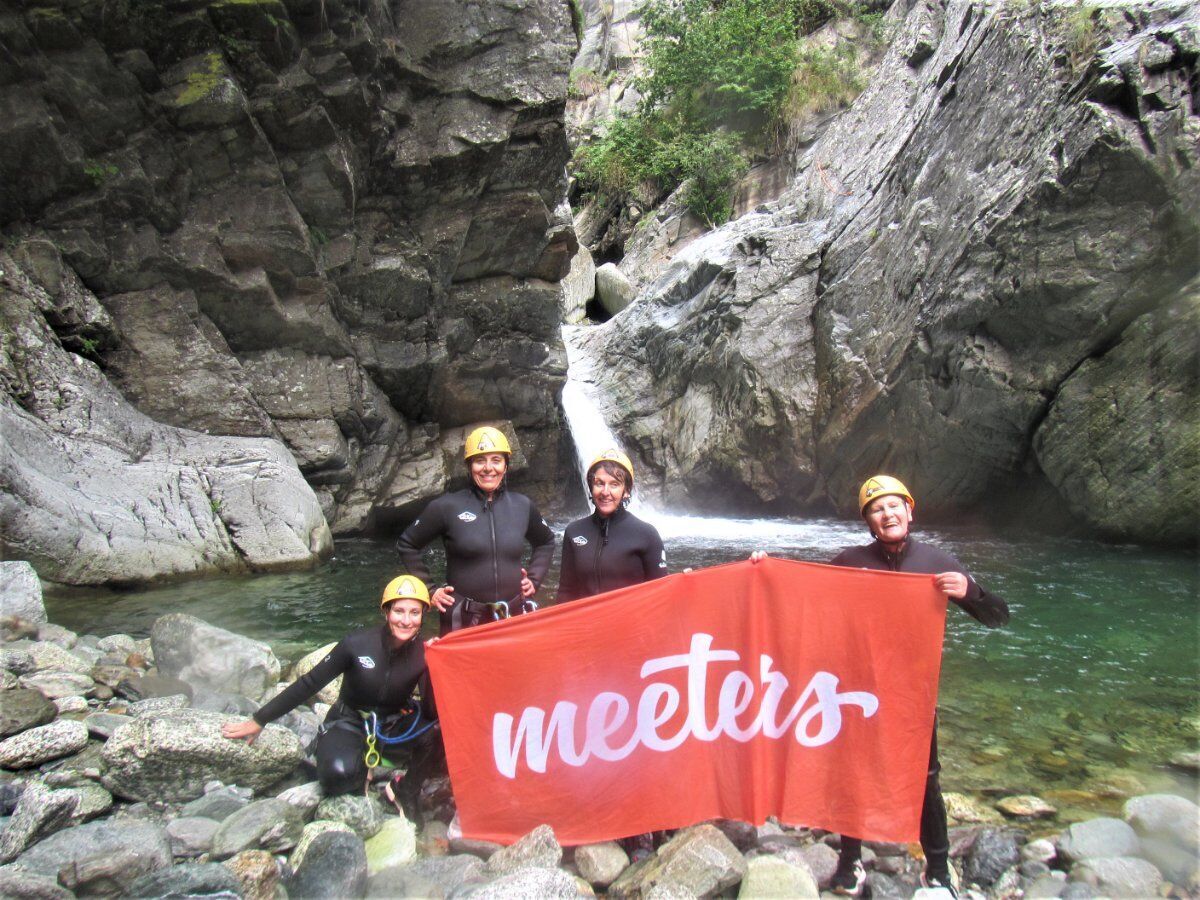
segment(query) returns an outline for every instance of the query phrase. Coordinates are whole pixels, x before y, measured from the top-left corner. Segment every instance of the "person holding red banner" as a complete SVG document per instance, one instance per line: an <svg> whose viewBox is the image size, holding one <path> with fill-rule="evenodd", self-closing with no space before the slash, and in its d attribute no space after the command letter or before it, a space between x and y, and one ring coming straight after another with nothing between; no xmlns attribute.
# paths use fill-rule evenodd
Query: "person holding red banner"
<svg viewBox="0 0 1200 900"><path fill-rule="evenodd" d="M957 559L946 551L918 541L909 534L916 502L903 483L894 477L880 474L867 479L860 488L858 500L861 514L874 539L871 544L845 549L831 561L833 565L877 570L932 574L938 590L987 627L997 627L1008 623L1009 611L1004 599L981 588ZM937 723L935 717L920 825L920 838L926 861L922 882L929 887L943 888L956 898L948 861L949 846L946 810L939 783L940 766L937 749ZM843 835L837 870L831 884L837 894L858 897L864 890L866 874L861 862L861 839Z"/></svg>
<svg viewBox="0 0 1200 900"><path fill-rule="evenodd" d="M664 577L668 574L665 549L656 529L627 510L634 483L634 468L628 456L616 448L599 453L588 466L586 480L595 509L593 513L568 525L562 541L562 567L556 600L559 604ZM621 842L634 862L653 854L655 844L653 832L624 838Z"/></svg>
<svg viewBox="0 0 1200 900"><path fill-rule="evenodd" d="M595 509L593 513L568 525L562 542L562 566L557 602L561 603L641 583L667 575L666 553L656 528L627 511L634 484L633 466L628 456L618 449L608 449L597 455L587 469L586 480Z"/></svg>
<svg viewBox="0 0 1200 900"><path fill-rule="evenodd" d="M440 612L440 635L453 631L538 608L532 597L549 570L554 550L554 534L528 497L506 489L506 476L512 451L505 435L496 428L485 426L473 430L465 440L464 456L471 482L466 489L442 495L429 503L418 518L402 532L397 548L406 570L432 587L432 603ZM433 589L430 574L421 554L425 547L439 537L443 539L447 561L447 584ZM521 566L526 542L533 548L528 570Z"/></svg>
<svg viewBox="0 0 1200 900"><path fill-rule="evenodd" d="M391 755L390 750L403 751L409 762L406 774L389 782L389 796L419 828L417 798L423 782L441 765L444 755L425 658L425 645L419 637L424 612L431 604L425 584L412 575L401 575L388 583L379 602L384 624L354 631L342 638L318 664L262 707L249 719L222 725L223 736L253 743L266 725L291 711L341 675L340 692L319 731L315 743L318 779L326 797L363 790L370 767L381 763L380 753ZM413 692L419 690L420 703L413 701Z"/></svg>

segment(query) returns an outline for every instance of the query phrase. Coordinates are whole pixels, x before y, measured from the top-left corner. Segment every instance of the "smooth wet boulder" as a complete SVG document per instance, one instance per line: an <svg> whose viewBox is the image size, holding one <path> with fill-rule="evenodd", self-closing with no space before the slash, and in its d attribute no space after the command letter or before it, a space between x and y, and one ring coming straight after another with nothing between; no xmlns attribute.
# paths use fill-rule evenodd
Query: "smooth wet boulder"
<svg viewBox="0 0 1200 900"><path fill-rule="evenodd" d="M1004 797L995 804L999 811L1010 818L1025 819L1050 818L1057 814L1057 809L1051 804L1040 798L1033 795L1013 795L1015 796Z"/></svg>
<svg viewBox="0 0 1200 900"><path fill-rule="evenodd" d="M574 859L576 867L582 877L595 887L604 888L613 882L630 864L629 857L621 846L615 841L608 841L599 843L578 846L575 850Z"/></svg>
<svg viewBox="0 0 1200 900"><path fill-rule="evenodd" d="M104 783L113 793L126 799L186 801L202 796L206 782L216 779L229 781L254 790L264 789L294 770L304 756L297 737L283 729L269 725L252 745L222 737L219 726L237 719L220 714L184 709L138 719L117 729L103 748Z"/></svg>
<svg viewBox="0 0 1200 900"><path fill-rule="evenodd" d="M1071 879L1087 884L1101 896L1115 898L1144 898L1158 896L1163 880L1162 875L1154 865L1147 861L1136 857L1099 857L1086 859L1071 868Z"/></svg>
<svg viewBox="0 0 1200 900"><path fill-rule="evenodd" d="M226 859L248 849L262 849L275 853L283 852L294 847L301 836L304 827L301 817L295 808L278 798L267 798L250 804L226 818L213 835L211 852L215 859Z"/></svg>
<svg viewBox="0 0 1200 900"><path fill-rule="evenodd" d="M151 633L151 640L157 667L162 674L213 690L243 695L252 699L258 699L279 680L281 665L268 645L217 627L184 613L171 613L156 620Z"/></svg>
<svg viewBox="0 0 1200 900"><path fill-rule="evenodd" d="M1059 854L1066 862L1077 862L1094 858L1136 856L1140 849L1140 842L1136 833L1125 821L1103 817L1072 824L1060 835L1058 843Z"/></svg>
<svg viewBox="0 0 1200 900"><path fill-rule="evenodd" d="M80 793L73 790L50 790L44 783L33 781L26 786L9 820L0 834L0 863L9 863L31 845L68 825L78 809L81 801Z"/></svg>
<svg viewBox="0 0 1200 900"><path fill-rule="evenodd" d="M746 873L741 883L738 894L739 899L786 897L818 898L820 894L816 879L806 866L798 865L777 857L767 856L757 856L748 860Z"/></svg>
<svg viewBox="0 0 1200 900"><path fill-rule="evenodd" d="M6 739L0 743L0 767L11 769L24 769L76 753L88 744L88 731L80 721L60 720L49 724L30 729Z"/></svg>
<svg viewBox="0 0 1200 900"><path fill-rule="evenodd" d="M297 808L305 820L311 819L324 796L319 782L313 781L287 788L277 795L280 799L284 800Z"/></svg>
<svg viewBox="0 0 1200 900"><path fill-rule="evenodd" d="M369 876L373 876L384 870L402 867L413 861L417 857L416 830L412 823L402 816L393 816L385 818L378 832L365 841Z"/></svg>
<svg viewBox="0 0 1200 900"><path fill-rule="evenodd" d="M186 863L147 874L135 881L129 888L129 896L151 900L162 898L185 898L192 900L207 897L234 898L240 895L240 882L228 868L218 863L207 862L203 863Z"/></svg>
<svg viewBox="0 0 1200 900"><path fill-rule="evenodd" d="M50 722L57 716L56 706L39 691L28 688L17 688L0 692L0 738L4 738Z"/></svg>
<svg viewBox="0 0 1200 900"><path fill-rule="evenodd" d="M487 862L486 870L493 875L505 875L520 869L532 867L541 868L556 868L562 860L562 848L557 841L553 829L547 825L541 825L519 839L511 845L503 848L492 855Z"/></svg>
<svg viewBox="0 0 1200 900"><path fill-rule="evenodd" d="M1200 806L1185 797L1171 794L1153 794L1132 798L1125 803L1123 811L1125 819L1139 836L1172 843L1195 854L1200 853Z"/></svg>
<svg viewBox="0 0 1200 900"><path fill-rule="evenodd" d="M358 898L365 894L368 875L366 853L362 839L353 833L342 830L321 831L313 840L301 863L286 883L289 898L327 898L331 897Z"/></svg>
<svg viewBox="0 0 1200 900"><path fill-rule="evenodd" d="M16 617L36 625L48 621L44 604L41 583L33 566L28 561L0 561L0 617Z"/></svg>
<svg viewBox="0 0 1200 900"><path fill-rule="evenodd" d="M21 855L15 864L35 873L58 878L62 885L79 894L128 895L130 886L142 875L170 866L172 859L169 840L164 829L148 822L127 819L115 820L110 819L91 822L60 831L43 840Z"/></svg>
<svg viewBox="0 0 1200 900"><path fill-rule="evenodd" d="M697 896L709 896L732 887L745 876L746 861L731 842L714 826L706 824L681 830L652 857L631 868L609 886L608 896L616 898L632 898L646 895L650 891L678 888Z"/></svg>

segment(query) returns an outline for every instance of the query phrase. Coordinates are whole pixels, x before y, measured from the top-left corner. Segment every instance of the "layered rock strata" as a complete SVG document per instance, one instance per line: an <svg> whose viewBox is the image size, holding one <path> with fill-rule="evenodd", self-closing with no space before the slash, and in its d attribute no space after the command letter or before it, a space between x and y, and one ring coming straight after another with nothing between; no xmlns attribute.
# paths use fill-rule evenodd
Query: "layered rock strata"
<svg viewBox="0 0 1200 900"><path fill-rule="evenodd" d="M1200 15L1191 3L1013 6L901 1L889 11L892 45L866 92L795 159L791 185L780 200L699 239L666 207L643 239L656 253L631 253L651 267L625 273L643 288L634 307L580 339L596 370L595 393L608 419L652 472L670 474L669 500L694 507L725 508L732 501L798 511L827 503L848 514L861 477L880 468L902 474L933 516L982 509L1000 496L1024 511L1058 509L1093 531L1122 539L1188 544L1197 536L1186 511L1197 503L1195 279L1200 260L1196 77Z"/></svg>
<svg viewBox="0 0 1200 900"><path fill-rule="evenodd" d="M553 482L559 446L557 396L566 368L558 329L561 280L578 248L563 198L567 149L562 122L569 64L576 46L567 3L541 0L498 5L446 0L359 4L338 0L133 2L0 5L0 114L7 126L0 158L0 227L16 264L48 297L49 340L94 363L136 408L160 424L214 435L273 440L296 462L334 532L360 531L410 512L462 472L447 446L446 432L482 420L502 420ZM219 449L241 443L190 438L196 465L226 466ZM153 563L125 573L133 581L164 569ZM179 504L161 497L165 517L178 518ZM83 525L74 534L86 542L97 529ZM196 540L197 569L207 564ZM12 327L38 327L27 317Z"/></svg>

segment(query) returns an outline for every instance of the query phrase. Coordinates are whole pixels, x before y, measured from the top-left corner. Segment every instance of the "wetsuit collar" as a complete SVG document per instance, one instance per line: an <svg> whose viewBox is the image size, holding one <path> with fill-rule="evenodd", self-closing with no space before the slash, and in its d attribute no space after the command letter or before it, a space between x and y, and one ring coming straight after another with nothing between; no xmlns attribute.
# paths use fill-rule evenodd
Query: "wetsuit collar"
<svg viewBox="0 0 1200 900"><path fill-rule="evenodd" d="M898 568L908 553L911 547L914 543L914 539L909 535L901 545L897 551L893 551L885 544L876 537L875 544L876 551L885 562L894 569Z"/></svg>
<svg viewBox="0 0 1200 900"><path fill-rule="evenodd" d="M482 503L486 505L488 501L487 494L477 486L472 478L469 483L469 488L472 492ZM507 481L507 473L496 490L492 502L499 499L500 495L505 492Z"/></svg>
<svg viewBox="0 0 1200 900"><path fill-rule="evenodd" d="M611 516L605 517L600 514L598 509L593 510L592 517L598 525L602 525L606 520L611 523L627 515L627 508L622 504L615 509Z"/></svg>

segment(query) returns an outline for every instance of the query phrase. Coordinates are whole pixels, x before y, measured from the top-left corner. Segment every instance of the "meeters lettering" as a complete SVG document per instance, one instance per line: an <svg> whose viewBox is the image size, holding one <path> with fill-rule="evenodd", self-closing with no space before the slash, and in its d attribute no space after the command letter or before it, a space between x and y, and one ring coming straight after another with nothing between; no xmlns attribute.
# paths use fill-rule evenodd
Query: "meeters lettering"
<svg viewBox="0 0 1200 900"><path fill-rule="evenodd" d="M552 749L568 766L583 766L591 757L614 762L628 757L639 745L658 752L672 751L690 738L710 742L723 735L744 743L759 735L778 740L791 729L798 744L809 747L823 746L836 738L842 728L842 706L858 706L866 719L878 711L879 699L870 692L838 692L839 677L827 671L816 671L795 703L780 717L781 707L790 683L785 675L773 669L774 659L760 654L757 684L747 672L736 669L725 674L718 689L716 719L710 723L706 717L710 664L739 662L739 654L730 650L712 650L713 635L693 633L689 653L649 659L642 665L640 678L675 669L686 669L686 700L676 686L656 680L645 685L637 704L632 733L621 746L610 746L610 739L629 722L631 707L628 697L616 692L601 692L592 699L584 720L582 746L576 739L579 705L566 701L556 702L548 718L542 707L525 707L518 721L507 712L493 715L493 757L499 773L514 779L522 748L529 770L544 774ZM685 720L674 734L664 736L659 730L674 718L686 701ZM761 689L758 710L749 721L744 720Z"/></svg>

